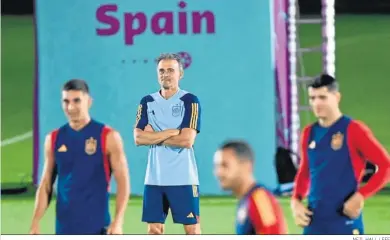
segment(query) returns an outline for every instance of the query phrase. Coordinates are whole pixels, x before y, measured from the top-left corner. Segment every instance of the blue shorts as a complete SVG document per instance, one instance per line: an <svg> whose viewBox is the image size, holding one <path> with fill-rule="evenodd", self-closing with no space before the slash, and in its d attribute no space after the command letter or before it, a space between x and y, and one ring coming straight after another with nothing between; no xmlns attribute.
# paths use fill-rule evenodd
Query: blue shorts
<svg viewBox="0 0 390 240"><path fill-rule="evenodd" d="M303 234L306 235L364 235L364 227L362 217L361 215L359 218L352 220L346 217L341 217L334 220L323 221L317 220L314 218L310 225L304 228Z"/></svg>
<svg viewBox="0 0 390 240"><path fill-rule="evenodd" d="M200 214L199 205L199 189L197 185L169 186L165 186L145 185L144 191L142 221L149 223L164 223L168 214L168 210L170 209L174 223L178 223L186 225L198 224Z"/></svg>
<svg viewBox="0 0 390 240"><path fill-rule="evenodd" d="M88 231L84 229L61 229L57 227L56 230L56 235L107 235L107 227L102 228L96 231Z"/></svg>

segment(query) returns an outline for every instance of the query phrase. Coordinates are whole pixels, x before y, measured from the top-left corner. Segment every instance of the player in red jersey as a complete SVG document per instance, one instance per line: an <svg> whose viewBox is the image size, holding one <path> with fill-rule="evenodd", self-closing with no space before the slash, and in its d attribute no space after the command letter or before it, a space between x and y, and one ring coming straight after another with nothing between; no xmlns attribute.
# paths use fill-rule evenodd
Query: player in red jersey
<svg viewBox="0 0 390 240"><path fill-rule="evenodd" d="M54 181L57 176L56 228L55 233L68 235L105 234L123 234L122 229L125 211L128 201L130 190L128 167L121 137L118 132L91 118L89 114L89 109L92 103L87 84L81 80L72 80L64 84L62 95L63 109L68 119L68 123L53 131L47 135L45 143L45 163L42 178L36 194L36 201L30 234L39 234L39 222L49 205ZM116 213L112 221L109 211L109 185L112 172L117 183Z"/></svg>
<svg viewBox="0 0 390 240"><path fill-rule="evenodd" d="M373 135L369 128L361 122L350 118L342 114L339 108L339 103L341 97L336 80L328 75L322 75L309 86L309 92L310 104L318 121L304 128L302 134L300 146L301 150L301 163L295 181L295 187L291 203L292 209L296 224L304 228L304 234L364 234L364 230L362 218L362 211L365 199L377 193L388 181L390 177L390 156ZM364 186L359 186L365 171L366 161L369 161L376 165L378 170ZM308 192L308 208L301 202L306 196Z"/></svg>
<svg viewBox="0 0 390 240"><path fill-rule="evenodd" d="M245 235L268 234L287 234L287 225L281 208L276 198L264 186L256 183L253 173L254 154L251 148L246 142L240 141L230 141L223 144L216 153L214 161L215 165L215 173L219 179L222 188L226 190L232 190L233 194L240 200L238 205L236 217L236 233Z"/></svg>

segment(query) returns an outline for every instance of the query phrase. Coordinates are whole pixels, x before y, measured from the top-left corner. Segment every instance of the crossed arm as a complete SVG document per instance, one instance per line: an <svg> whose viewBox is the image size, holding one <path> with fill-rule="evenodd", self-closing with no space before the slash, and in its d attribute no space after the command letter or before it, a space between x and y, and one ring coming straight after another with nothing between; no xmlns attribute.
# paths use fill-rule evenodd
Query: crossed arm
<svg viewBox="0 0 390 240"><path fill-rule="evenodd" d="M151 126L149 125L143 130L136 128L134 131L134 139L137 146L144 145L156 145L160 144L162 145L178 147L185 148L191 148L194 144L197 133L195 129L189 128L183 128L182 130L174 129L170 129L159 132L154 132Z"/></svg>
<svg viewBox="0 0 390 240"><path fill-rule="evenodd" d="M137 146L148 145L155 145L159 144L169 138L173 136L175 136L179 134L179 130L175 129L170 129L159 132L154 132L152 128L151 128L149 124L143 131L141 128L135 128L134 131L134 139L135 143Z"/></svg>
<svg viewBox="0 0 390 240"><path fill-rule="evenodd" d="M191 148L194 144L197 134L200 130L201 109L198 98L194 95L188 94L181 98L184 102L185 114L179 129L169 129L157 132L155 132L149 123L147 111L148 105L147 106L148 97L144 97L141 101L138 109L134 131L134 141L137 146L146 145L162 145L186 148Z"/></svg>

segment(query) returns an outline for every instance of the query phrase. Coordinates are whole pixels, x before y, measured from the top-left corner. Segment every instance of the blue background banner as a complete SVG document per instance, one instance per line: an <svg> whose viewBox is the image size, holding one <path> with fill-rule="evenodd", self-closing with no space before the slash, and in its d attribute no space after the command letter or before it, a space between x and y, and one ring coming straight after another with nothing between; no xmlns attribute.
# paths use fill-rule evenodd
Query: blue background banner
<svg viewBox="0 0 390 240"><path fill-rule="evenodd" d="M245 139L251 143L256 153L256 178L271 188L276 188L277 180L274 168L274 156L276 145L275 123L276 121L274 48L271 38L273 20L272 1L262 0L224 1L192 0L188 1L158 0L129 1L77 0L65 0L49 1L37 0L38 78L38 143L40 153L37 160L38 176L41 176L43 163L43 146L45 135L66 122L61 106L61 88L64 82L73 78L85 79L89 84L94 102L91 111L92 117L109 125L119 131L123 137L131 175L132 194L142 195L148 148L144 147L135 147L133 140L133 128L137 107L142 97L158 90L156 66L154 60L161 52L180 52L184 59L185 67L185 75L180 88L190 91L199 97L202 107L202 129L195 144L202 194L223 195L213 174L213 154L220 143L229 138ZM116 185L113 181L112 192L116 192Z"/></svg>

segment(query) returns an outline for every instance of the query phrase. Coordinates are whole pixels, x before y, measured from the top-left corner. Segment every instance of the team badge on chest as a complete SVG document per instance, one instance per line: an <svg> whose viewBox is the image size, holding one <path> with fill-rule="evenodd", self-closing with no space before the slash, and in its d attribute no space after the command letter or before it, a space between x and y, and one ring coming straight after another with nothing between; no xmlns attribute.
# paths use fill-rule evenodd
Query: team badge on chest
<svg viewBox="0 0 390 240"><path fill-rule="evenodd" d="M90 137L90 138L86 140L85 145L85 151L88 155L92 155L96 152L97 146L97 140L92 137Z"/></svg>
<svg viewBox="0 0 390 240"><path fill-rule="evenodd" d="M333 150L337 150L341 149L342 145L343 145L344 135L340 132L337 133L332 136L331 145L331 146Z"/></svg>
<svg viewBox="0 0 390 240"><path fill-rule="evenodd" d="M174 105L172 108L172 115L173 117L177 117L181 115L182 109L183 108L179 105Z"/></svg>

